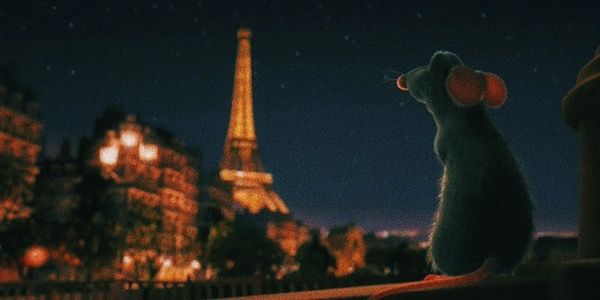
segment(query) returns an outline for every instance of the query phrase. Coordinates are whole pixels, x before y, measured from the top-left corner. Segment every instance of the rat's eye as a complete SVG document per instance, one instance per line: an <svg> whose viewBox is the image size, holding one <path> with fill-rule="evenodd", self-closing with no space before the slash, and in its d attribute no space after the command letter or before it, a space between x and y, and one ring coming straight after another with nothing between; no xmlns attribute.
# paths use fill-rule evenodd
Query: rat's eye
<svg viewBox="0 0 600 300"><path fill-rule="evenodd" d="M407 84L406 77L404 74L399 77L398 78L396 82L398 88L403 91L407 91L409 90Z"/></svg>

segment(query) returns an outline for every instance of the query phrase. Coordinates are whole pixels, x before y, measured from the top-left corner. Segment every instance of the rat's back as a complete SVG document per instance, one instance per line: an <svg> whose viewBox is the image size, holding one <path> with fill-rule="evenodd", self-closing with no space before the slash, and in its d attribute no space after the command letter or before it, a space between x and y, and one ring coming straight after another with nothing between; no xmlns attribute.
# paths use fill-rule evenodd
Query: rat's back
<svg viewBox="0 0 600 300"><path fill-rule="evenodd" d="M476 270L490 257L498 258L500 272L509 271L522 260L529 245L533 229L532 220L532 206L526 181L513 155L503 140L501 135L488 119L483 109L475 107L462 116L467 119L441 128L436 141L436 151L443 161L444 173L441 181L440 204L436 215L432 234L429 255L434 267L444 273L451 275L463 274Z"/></svg>

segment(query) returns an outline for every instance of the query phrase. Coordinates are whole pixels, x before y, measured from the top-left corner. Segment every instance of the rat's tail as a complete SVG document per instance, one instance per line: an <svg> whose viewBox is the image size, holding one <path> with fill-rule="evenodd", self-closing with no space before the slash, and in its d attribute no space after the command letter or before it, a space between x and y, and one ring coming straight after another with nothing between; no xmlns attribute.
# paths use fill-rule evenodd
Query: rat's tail
<svg viewBox="0 0 600 300"><path fill-rule="evenodd" d="M485 280L495 273L499 267L499 259L495 257L489 257L482 265L479 269L467 274L458 276L451 276L440 279L427 280L427 279L420 281L401 283L396 286L377 294L373 295L368 299L372 300L376 300L403 293L409 292L422 291L445 288L470 285Z"/></svg>

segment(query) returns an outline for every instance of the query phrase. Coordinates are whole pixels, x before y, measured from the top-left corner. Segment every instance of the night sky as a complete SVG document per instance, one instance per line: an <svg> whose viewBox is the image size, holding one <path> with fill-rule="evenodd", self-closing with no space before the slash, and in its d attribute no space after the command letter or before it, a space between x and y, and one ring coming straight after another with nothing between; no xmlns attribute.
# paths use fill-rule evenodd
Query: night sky
<svg viewBox="0 0 600 300"><path fill-rule="evenodd" d="M539 231L575 230L577 221L578 149L576 133L565 125L560 114L561 99L573 85L578 71L592 56L600 41L600 8L594 2L540 1L536 6L525 1L488 1L493 3L452 4L448 1L344 1L280 1L232 2L215 0L178 2L121 1L72 5L81 1L43 1L36 4L0 5L0 63L16 63L20 83L34 91L40 101L46 155L55 155L61 140L67 136L75 140L91 133L94 121L108 104L118 104L152 126L168 128L188 145L202 147L204 169L218 168L229 119L236 48L236 30L243 25L253 29L254 109L261 156L267 170L275 176L274 188L287 203L295 217L314 227L341 225L353 221L367 230L427 228L437 205L438 180L442 170L433 152L434 122L423 106L395 88L393 79L402 72L427 63L436 49L456 52L468 66L500 75L506 81L510 96L505 106L489 113L506 138L527 173L536 205L535 222Z"/></svg>

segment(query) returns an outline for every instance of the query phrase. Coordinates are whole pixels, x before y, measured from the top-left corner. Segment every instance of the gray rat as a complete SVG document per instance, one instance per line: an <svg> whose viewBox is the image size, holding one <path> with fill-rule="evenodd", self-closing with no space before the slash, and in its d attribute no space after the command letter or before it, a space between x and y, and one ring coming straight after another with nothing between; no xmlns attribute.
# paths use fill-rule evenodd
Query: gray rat
<svg viewBox="0 0 600 300"><path fill-rule="evenodd" d="M499 131L487 117L485 106L499 107L504 103L507 93L505 84L497 75L468 69L454 53L438 51L433 55L428 65L414 69L398 78L397 83L401 90L408 91L418 101L424 104L433 117L437 127L434 148L437 157L443 166L443 174L440 184L439 206L435 215L428 256L434 269L444 274L454 276L439 280L445 282L426 281L403 284L374 298L401 292L460 285L484 279L494 273L510 272L523 258L531 241L533 228L532 215L532 204L526 181L518 164Z"/></svg>

